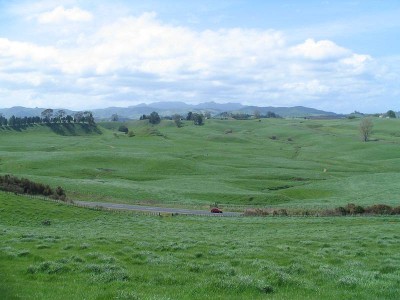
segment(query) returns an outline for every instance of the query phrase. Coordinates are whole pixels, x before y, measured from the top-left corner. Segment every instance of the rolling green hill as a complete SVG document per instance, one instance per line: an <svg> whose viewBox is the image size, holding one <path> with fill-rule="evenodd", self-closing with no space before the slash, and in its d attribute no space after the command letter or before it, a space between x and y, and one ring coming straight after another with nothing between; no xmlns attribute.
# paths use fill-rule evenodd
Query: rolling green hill
<svg viewBox="0 0 400 300"><path fill-rule="evenodd" d="M397 299L399 294L399 269L400 265L399 220L398 216L362 217L233 217L229 218L167 215L153 216L120 212L100 211L0 192L0 299L266 299ZM24 129L0 128L0 173L24 177L53 186L62 185L72 199L208 208L211 203L218 202L224 208L241 210L250 206L287 207L336 207L350 202L365 205L382 203L399 206L398 184L399 148L399 120L374 119L374 129L370 142L362 143L358 131L360 120L336 120L264 119L260 121L208 120L204 126L196 126L186 121L183 128L177 128L171 120L156 126L149 125L147 120L124 123L135 135L131 137L118 132L119 122L103 123L90 131L79 125L69 130L36 125Z"/></svg>
<svg viewBox="0 0 400 300"><path fill-rule="evenodd" d="M214 202L240 209L247 206L334 207L352 202L362 204L385 203L398 206L400 199L397 189L400 176L398 172L400 133L398 120L374 119L374 130L371 142L361 142L358 130L360 120L339 120L263 119L262 121L208 120L204 126L195 126L188 121L183 128L177 128L172 121L163 121L160 125L152 126L145 121L134 121L126 124L135 136L129 137L117 131L119 123L100 123L102 135L98 131L87 132L81 127L79 135L72 136L64 129L64 135L45 126L37 126L20 131L0 129L0 173L25 177L54 186L62 185L73 199L134 203L153 203L176 206L207 207Z"/></svg>

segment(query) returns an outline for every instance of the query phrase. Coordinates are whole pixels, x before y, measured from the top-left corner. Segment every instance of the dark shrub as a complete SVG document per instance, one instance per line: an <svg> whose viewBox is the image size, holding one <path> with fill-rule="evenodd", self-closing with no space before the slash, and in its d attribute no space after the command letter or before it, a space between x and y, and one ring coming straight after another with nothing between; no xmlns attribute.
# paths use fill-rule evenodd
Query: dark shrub
<svg viewBox="0 0 400 300"><path fill-rule="evenodd" d="M357 214L363 214L365 211L364 207L357 205L354 209L354 213Z"/></svg>
<svg viewBox="0 0 400 300"><path fill-rule="evenodd" d="M279 212L280 215L283 216L288 216L288 213L286 209L280 209Z"/></svg>
<svg viewBox="0 0 400 300"><path fill-rule="evenodd" d="M400 213L400 206L396 206L398 207L394 207L392 210L392 214L397 215L399 215Z"/></svg>
<svg viewBox="0 0 400 300"><path fill-rule="evenodd" d="M56 191L53 191L50 186L39 183L33 182L25 178L21 178L21 179L11 175L6 175L4 176L0 176L0 190L11 192L18 194L40 195L47 196L52 197L50 198L65 200L66 196L65 191L61 187L57 187Z"/></svg>
<svg viewBox="0 0 400 300"><path fill-rule="evenodd" d="M365 209L361 206L350 203L345 208L347 214L352 214L350 215L359 214L363 214L365 211Z"/></svg>
<svg viewBox="0 0 400 300"><path fill-rule="evenodd" d="M342 215L343 216L347 214L347 212L346 208L342 207L339 207L335 209L335 210L338 215Z"/></svg>
<svg viewBox="0 0 400 300"><path fill-rule="evenodd" d="M118 131L126 133L130 132L129 131L129 129L124 125L120 125L118 129Z"/></svg>
<svg viewBox="0 0 400 300"><path fill-rule="evenodd" d="M277 210L273 210L273 216L287 216L289 215L287 210L285 209L279 209Z"/></svg>
<svg viewBox="0 0 400 300"><path fill-rule="evenodd" d="M374 205L367 207L366 206L365 212L370 214L374 214L387 215L392 214L392 207L388 205L382 204L376 204L378 205Z"/></svg>

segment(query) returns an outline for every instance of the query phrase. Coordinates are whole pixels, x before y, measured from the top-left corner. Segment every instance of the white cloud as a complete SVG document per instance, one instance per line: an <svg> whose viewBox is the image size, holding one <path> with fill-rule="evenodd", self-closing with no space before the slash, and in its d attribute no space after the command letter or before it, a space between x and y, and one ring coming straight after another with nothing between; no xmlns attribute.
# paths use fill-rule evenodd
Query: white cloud
<svg viewBox="0 0 400 300"><path fill-rule="evenodd" d="M37 18L38 22L42 24L50 24L54 23L57 24L67 22L87 22L93 20L93 15L89 12L81 9L77 7L73 7L69 9L65 9L63 6L59 6L50 11L44 12L38 15Z"/></svg>
<svg viewBox="0 0 400 300"><path fill-rule="evenodd" d="M291 48L290 51L294 56L302 57L313 60L318 60L335 59L348 56L351 52L347 49L344 48L337 45L333 42L328 40L315 41L312 39L307 39L304 43Z"/></svg>
<svg viewBox="0 0 400 300"><path fill-rule="evenodd" d="M350 71L351 73L356 74L361 74L365 72L366 70L366 66L369 62L373 61L372 60L371 56L367 55L353 54L351 56L341 59L340 62L341 66Z"/></svg>
<svg viewBox="0 0 400 300"><path fill-rule="evenodd" d="M25 60L29 60L31 62L42 62L46 60L55 60L57 56L57 50L53 47L47 47L39 46L29 43L13 41L4 38L0 38L0 57L5 57L3 58L11 57L17 61Z"/></svg>
<svg viewBox="0 0 400 300"><path fill-rule="evenodd" d="M379 66L371 56L357 53L338 45L332 41L308 39L297 45L289 44L282 32L274 30L262 30L238 28L196 31L186 27L175 26L161 22L154 13L146 13L136 17L127 17L103 24L92 31L72 31L67 38L62 34L48 46L0 38L0 84L12 95L20 95L17 90L30 90L32 94L41 94L40 101L57 97L59 106L76 108L84 102L89 103L95 107L113 105L120 103L172 100L180 100L190 102L211 101L238 101L254 104L287 106L298 104L321 107L322 100L328 98L334 100L337 104L330 103L329 109L341 108L343 99L347 100L349 95L355 98L371 97L373 91L381 91L383 83L375 78L398 78L399 72ZM79 9L66 9L60 7L39 16L38 22L57 22L90 20L93 15ZM26 101L25 95L20 102Z"/></svg>

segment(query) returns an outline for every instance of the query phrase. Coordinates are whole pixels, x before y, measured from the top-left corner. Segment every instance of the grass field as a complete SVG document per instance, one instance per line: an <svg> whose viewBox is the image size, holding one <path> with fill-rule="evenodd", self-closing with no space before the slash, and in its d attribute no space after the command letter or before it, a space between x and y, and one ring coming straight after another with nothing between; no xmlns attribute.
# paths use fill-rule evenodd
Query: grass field
<svg viewBox="0 0 400 300"><path fill-rule="evenodd" d="M400 294L400 219L396 217L372 217L296 218L284 217L254 218L162 217L96 211L7 194L0 193L0 294L2 299L229 299L397 299ZM47 219L51 225L42 225Z"/></svg>
<svg viewBox="0 0 400 300"><path fill-rule="evenodd" d="M333 120L271 119L239 121L233 120L207 120L205 126L195 126L187 122L183 128L177 128L172 121L164 121L159 125L152 127L144 121L136 121L125 124L136 134L132 138L116 132L120 123L100 123L101 132L79 128L62 130L37 125L21 131L1 129L0 134L0 173L25 177L54 186L62 185L72 199L132 203L152 203L176 206L206 207L215 202L227 207L240 206L331 207L346 204L350 202L365 205L379 203L398 205L400 198L398 191L400 156L399 148L400 142L399 120L375 118L372 141L365 143L361 142L358 127L360 120Z"/></svg>
<svg viewBox="0 0 400 300"><path fill-rule="evenodd" d="M394 216L368 217L236 217L232 218L181 216L149 216L137 214L97 211L0 192L0 299L306 299L398 299L400 294L400 219ZM117 132L119 123L101 123L97 129L79 125L61 126L33 126L18 131L0 127L0 174L10 174L50 185L64 187L70 199L208 208L214 202L220 203L223 208L240 210L252 206L299 208L320 207L329 208L352 203L361 205L382 204L399 206L400 120L374 119L374 130L371 142L361 143L358 131L359 120L337 120L263 119L262 121L208 120L201 128L188 123L181 129L168 120L154 127L142 121L126 123L135 136L129 137Z"/></svg>

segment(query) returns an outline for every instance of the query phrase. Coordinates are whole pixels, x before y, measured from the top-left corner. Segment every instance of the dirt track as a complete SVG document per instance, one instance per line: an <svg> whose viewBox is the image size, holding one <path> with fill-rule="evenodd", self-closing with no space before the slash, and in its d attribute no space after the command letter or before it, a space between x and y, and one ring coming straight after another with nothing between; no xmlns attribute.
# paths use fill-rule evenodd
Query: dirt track
<svg viewBox="0 0 400 300"><path fill-rule="evenodd" d="M216 216L225 217L241 216L241 213L234 212L212 213L210 211L200 210L196 210L173 208L169 208L148 206L121 204L111 203L95 202L77 201L73 202L81 206L92 207L96 207L110 209L120 210L141 211L143 212L162 213L180 214L187 215Z"/></svg>

